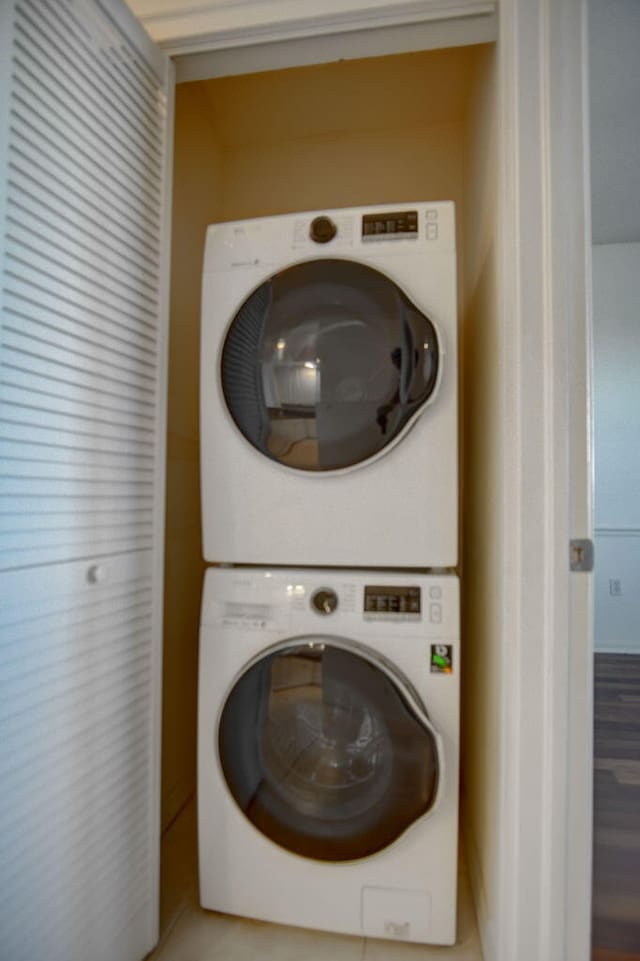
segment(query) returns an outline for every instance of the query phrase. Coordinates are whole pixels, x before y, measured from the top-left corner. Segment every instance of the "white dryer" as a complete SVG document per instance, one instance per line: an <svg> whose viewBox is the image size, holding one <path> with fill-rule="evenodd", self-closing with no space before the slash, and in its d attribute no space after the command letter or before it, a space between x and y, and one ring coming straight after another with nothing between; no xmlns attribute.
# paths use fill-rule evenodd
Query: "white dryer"
<svg viewBox="0 0 640 961"><path fill-rule="evenodd" d="M201 478L204 555L208 561L268 564L312 564L324 566L451 567L457 563L458 484L456 314L456 259L453 203L414 203L298 214L210 226L207 233L203 279L201 343Z"/></svg>
<svg viewBox="0 0 640 961"><path fill-rule="evenodd" d="M336 571L234 568L207 571L201 618L198 761L198 795L200 894L204 908L276 922L357 935L441 944L455 942L457 863L460 663L458 582L457 577Z"/></svg>

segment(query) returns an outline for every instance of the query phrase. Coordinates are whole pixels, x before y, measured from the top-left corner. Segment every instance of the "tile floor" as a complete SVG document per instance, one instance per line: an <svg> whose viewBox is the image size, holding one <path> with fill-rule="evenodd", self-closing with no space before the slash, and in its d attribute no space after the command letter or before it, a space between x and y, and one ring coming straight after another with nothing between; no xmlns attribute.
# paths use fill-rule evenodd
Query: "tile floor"
<svg viewBox="0 0 640 961"><path fill-rule="evenodd" d="M195 804L190 804L168 831L163 843L161 927L164 932L159 945L146 961L275 961L483 961L466 872L462 866L460 877L458 944L452 948L435 947L345 936L253 921L202 910L198 905L197 890Z"/></svg>

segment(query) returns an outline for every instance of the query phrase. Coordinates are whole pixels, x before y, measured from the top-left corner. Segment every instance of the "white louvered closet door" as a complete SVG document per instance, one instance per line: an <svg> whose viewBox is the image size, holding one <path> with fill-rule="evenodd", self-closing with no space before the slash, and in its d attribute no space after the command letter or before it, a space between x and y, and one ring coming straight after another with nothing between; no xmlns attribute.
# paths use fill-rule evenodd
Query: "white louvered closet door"
<svg viewBox="0 0 640 961"><path fill-rule="evenodd" d="M168 224L173 86L172 67L119 0L0 0L0 224L1 234L0 445L0 958L12 961L139 961L157 939L159 858L159 763Z"/></svg>

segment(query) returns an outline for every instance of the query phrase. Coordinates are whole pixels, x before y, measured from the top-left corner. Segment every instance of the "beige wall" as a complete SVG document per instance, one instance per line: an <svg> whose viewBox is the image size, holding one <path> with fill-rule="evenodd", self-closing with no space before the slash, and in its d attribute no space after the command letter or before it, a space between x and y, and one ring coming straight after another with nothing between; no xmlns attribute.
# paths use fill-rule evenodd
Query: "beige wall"
<svg viewBox="0 0 640 961"><path fill-rule="evenodd" d="M299 210L424 199L460 199L462 179L462 126L466 110L471 59L465 49L346 62L210 81L205 86L223 149L224 201L222 219L233 219Z"/></svg>
<svg viewBox="0 0 640 961"><path fill-rule="evenodd" d="M218 218L221 177L219 152L201 91L178 87L176 93L170 323L165 581L163 695L162 786L162 823L165 828L195 789L196 763L196 715L197 639L203 566L201 558L199 492L198 366L199 348L200 283L205 225Z"/></svg>
<svg viewBox="0 0 640 961"><path fill-rule="evenodd" d="M497 172L496 99L494 49L485 47L478 55L466 141L464 235L466 271L464 276L465 308L462 317L461 357L463 393L462 416L463 455L462 514L463 697L462 721L463 739L462 784L463 831L478 913L483 917L482 930L490 933L492 908L499 901L500 797L502 790L498 765L501 736L501 610L500 506L502 498L499 454L502 441L499 431L503 384L496 253Z"/></svg>
<svg viewBox="0 0 640 961"><path fill-rule="evenodd" d="M426 128L406 128L397 133L402 139L402 151L393 138L382 137L376 132L356 132L349 134L319 136L306 140L260 145L260 149L232 148L225 152L223 164L225 179L224 220L292 211L426 199L440 200L449 199L460 200L461 176L461 124L452 123Z"/></svg>
<svg viewBox="0 0 640 961"><path fill-rule="evenodd" d="M244 144L302 140L322 134L336 135L375 130L385 134L426 123L433 124L465 120L474 58L468 47L332 63L210 80L203 84L221 147Z"/></svg>

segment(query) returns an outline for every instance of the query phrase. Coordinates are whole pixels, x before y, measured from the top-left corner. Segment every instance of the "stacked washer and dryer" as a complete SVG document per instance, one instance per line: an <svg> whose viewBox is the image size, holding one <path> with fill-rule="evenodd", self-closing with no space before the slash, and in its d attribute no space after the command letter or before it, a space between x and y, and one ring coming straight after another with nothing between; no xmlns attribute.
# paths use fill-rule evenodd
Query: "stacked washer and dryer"
<svg viewBox="0 0 640 961"><path fill-rule="evenodd" d="M271 921L366 936L442 944L455 942L458 814L460 644L459 635L457 435L456 264L453 203L416 203L287 215L211 226L207 232L203 284L201 363L202 538L209 567L205 577L200 634L198 752L200 903L206 908Z"/></svg>

